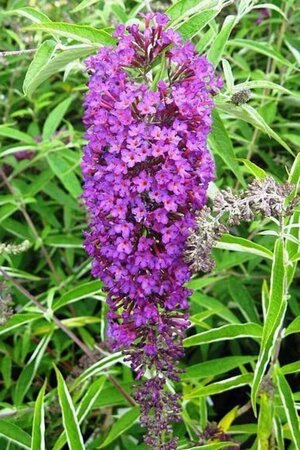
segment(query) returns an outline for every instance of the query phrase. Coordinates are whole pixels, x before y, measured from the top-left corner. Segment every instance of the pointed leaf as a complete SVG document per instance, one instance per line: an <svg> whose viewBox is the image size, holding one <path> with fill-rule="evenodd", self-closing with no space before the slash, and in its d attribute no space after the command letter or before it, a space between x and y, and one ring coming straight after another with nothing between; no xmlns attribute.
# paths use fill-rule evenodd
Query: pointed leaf
<svg viewBox="0 0 300 450"><path fill-rule="evenodd" d="M59 370L55 367L57 379L58 387L57 385L59 401L61 407L63 419L63 423L64 429L66 433L68 445L71 450L85 450L84 442L81 433L72 399L68 390L65 382Z"/></svg>

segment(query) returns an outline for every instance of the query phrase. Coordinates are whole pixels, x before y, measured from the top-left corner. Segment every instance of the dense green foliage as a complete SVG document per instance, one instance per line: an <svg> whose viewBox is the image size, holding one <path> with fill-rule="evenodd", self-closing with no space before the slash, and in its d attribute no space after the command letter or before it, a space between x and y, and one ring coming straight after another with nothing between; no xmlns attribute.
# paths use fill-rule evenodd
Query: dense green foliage
<svg viewBox="0 0 300 450"><path fill-rule="evenodd" d="M0 449L97 449L120 450L144 449L137 411L129 394L135 381L121 354L110 354L105 344L106 313L105 298L100 282L91 278L89 261L82 246L82 235L86 221L81 199L80 162L84 143L81 106L86 84L83 60L100 46L112 43L111 29L116 23L132 21L150 3L137 0L74 1L58 0L54 2L1 1L0 112L3 122L0 127L0 243L18 244L30 241L24 252L0 249L1 282L5 279L9 292L0 285L1 311L11 295L14 314L4 310L3 315L11 316L0 328ZM174 427L183 449L194 448L213 449L228 448L228 442L195 447L201 431L213 420L244 449L300 449L300 430L297 412L300 398L299 375L299 293L295 281L298 275L297 263L299 256L299 206L291 218L281 221L260 219L231 229L231 238L227 234L214 250L216 265L212 273L195 275L189 286L195 290L191 298L191 327L186 342L186 356L182 364L186 370L176 389L183 392L182 423ZM210 146L217 164L217 177L211 192L228 187L241 189L253 179L271 175L279 182L289 181L296 185L292 195L296 195L300 174L298 121L300 44L299 36L300 6L296 0L276 0L262 4L254 0L180 0L176 2L151 2L151 8L167 12L186 40L191 38L223 75L225 87L217 97ZM230 98L242 89L251 89L251 101L242 105L235 105ZM261 8L268 8L269 14L260 23Z"/></svg>

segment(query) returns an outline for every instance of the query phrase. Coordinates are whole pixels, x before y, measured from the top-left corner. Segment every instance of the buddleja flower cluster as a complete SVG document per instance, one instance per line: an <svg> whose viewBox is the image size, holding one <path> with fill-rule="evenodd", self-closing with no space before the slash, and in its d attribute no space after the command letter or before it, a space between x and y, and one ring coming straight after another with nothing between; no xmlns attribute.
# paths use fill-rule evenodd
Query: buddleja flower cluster
<svg viewBox="0 0 300 450"><path fill-rule="evenodd" d="M86 250L92 258L92 274L104 281L109 307L109 336L114 349L123 349L139 379L146 373L148 378L136 394L136 399L141 405L141 421L148 430L145 442L156 450L171 450L176 448L176 440L172 438L169 422L179 418L178 395L165 391L166 380L178 380L176 362L182 355L181 341L188 323L188 297L191 291L183 286L190 279L190 272L183 255L188 234L195 226L195 213L205 205L208 184L213 177L214 168L212 159L207 149L207 137L211 127L212 97L222 85L220 79L215 76L213 68L203 56L198 56L191 42L184 42L172 28L167 29L168 19L163 13L143 15L145 25L118 26L115 33L118 45L101 49L97 55L89 58L86 64L90 73L89 91L86 97L84 122L86 127L88 143L85 149L82 166L85 182L84 199L89 212L89 229L85 242Z"/></svg>

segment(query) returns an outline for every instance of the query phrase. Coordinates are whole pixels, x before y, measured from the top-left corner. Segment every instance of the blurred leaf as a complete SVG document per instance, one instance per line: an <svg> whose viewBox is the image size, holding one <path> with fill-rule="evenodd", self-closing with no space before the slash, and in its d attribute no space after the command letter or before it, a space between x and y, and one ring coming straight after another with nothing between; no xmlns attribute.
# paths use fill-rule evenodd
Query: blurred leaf
<svg viewBox="0 0 300 450"><path fill-rule="evenodd" d="M255 53L260 53L276 61L288 66L292 66L290 62L282 56L282 54L278 51L270 44L267 42L253 41L249 39L244 39L236 38L228 42L228 45L240 47L244 49L247 49L255 51Z"/></svg>
<svg viewBox="0 0 300 450"><path fill-rule="evenodd" d="M15 444L20 447L23 448L30 450L31 448L31 438L29 434L28 434L24 431L18 426L12 423L5 420L0 420L0 435L10 442Z"/></svg>
<svg viewBox="0 0 300 450"><path fill-rule="evenodd" d="M300 317L297 317L290 323L285 331L284 336L287 336L291 334L300 332Z"/></svg>
<svg viewBox="0 0 300 450"><path fill-rule="evenodd" d="M28 7L22 7L24 8L12 9L14 10L5 11L5 15L18 15L27 18L36 23L42 22L46 22L51 21L46 14L45 14L36 8Z"/></svg>
<svg viewBox="0 0 300 450"><path fill-rule="evenodd" d="M194 14L200 10L202 10L216 7L216 6L221 3L216 0L203 0L199 2L199 0L179 0L167 9L166 14L174 21L178 19L183 20L186 18L184 17Z"/></svg>
<svg viewBox="0 0 300 450"><path fill-rule="evenodd" d="M224 49L228 42L228 40L232 30L236 23L237 17L231 15L227 15L225 19L221 30L214 40L207 54L208 60L216 67L219 63L223 55Z"/></svg>
<svg viewBox="0 0 300 450"><path fill-rule="evenodd" d="M91 6L99 1L100 0L84 0L80 2L80 4L75 7L72 11L73 12L78 12L90 6Z"/></svg>
<svg viewBox="0 0 300 450"><path fill-rule="evenodd" d="M104 442L101 444L99 448L104 448L120 436L134 424L137 420L139 416L140 412L138 407L137 407L130 410L124 414L115 422L110 431Z"/></svg>
<svg viewBox="0 0 300 450"><path fill-rule="evenodd" d="M43 139L46 140L50 139L50 138L54 133L57 129L61 122L69 107L73 100L73 97L69 97L63 101L56 106L51 112L48 116L44 124L43 131Z"/></svg>
<svg viewBox="0 0 300 450"><path fill-rule="evenodd" d="M75 287L71 290L62 295L62 296L59 300L55 302L53 307L54 311L66 305L77 301L97 294L100 295L101 293L101 289L102 283L96 279L95 281L85 282Z"/></svg>
<svg viewBox="0 0 300 450"><path fill-rule="evenodd" d="M255 164L251 161L246 159L241 158L237 159L242 162L245 165L249 172L250 173L256 177L254 178L261 179L267 177L267 173L261 168Z"/></svg>
<svg viewBox="0 0 300 450"><path fill-rule="evenodd" d="M272 424L273 414L273 400L263 391L260 397L260 407L258 421L257 437L258 441L259 449L264 450L269 450L270 439L272 435L273 428Z"/></svg>
<svg viewBox="0 0 300 450"><path fill-rule="evenodd" d="M178 31L182 36L186 40L188 40L195 36L199 32L219 13L215 10L204 10L193 16L188 20L181 25L178 29Z"/></svg>
<svg viewBox="0 0 300 450"><path fill-rule="evenodd" d="M218 426L220 428L224 431L228 431L230 428L232 423L236 418L238 415L239 409L238 405L231 410L219 421Z"/></svg>
<svg viewBox="0 0 300 450"><path fill-rule="evenodd" d="M44 239L44 243L49 246L53 247L62 248L82 248L82 239L77 237L73 236L55 235L57 236L49 236Z"/></svg>
<svg viewBox="0 0 300 450"><path fill-rule="evenodd" d="M72 167L63 156L61 152L51 153L47 155L47 160L49 165L53 172L60 180L66 189L76 199L79 197L82 191L80 184L76 176L72 170Z"/></svg>
<svg viewBox="0 0 300 450"><path fill-rule="evenodd" d="M25 324L41 318L44 316L40 313L20 313L18 314L14 314L5 324L5 325L0 326L0 335L8 332Z"/></svg>
<svg viewBox="0 0 300 450"><path fill-rule="evenodd" d="M24 368L23 368L19 377L16 384L15 389L13 396L14 403L18 406L22 404L23 400L31 385L40 364L42 358L49 342L51 338L51 333L42 338L31 357L31 358Z"/></svg>
<svg viewBox="0 0 300 450"><path fill-rule="evenodd" d="M209 136L208 140L213 152L219 155L223 160L228 168L232 171L243 186L245 186L245 183L235 156L233 148L232 143L229 137L221 119L217 111L215 109L213 112L213 121L212 130Z"/></svg>
<svg viewBox="0 0 300 450"><path fill-rule="evenodd" d="M16 129L4 125L0 125L0 136L6 137L23 142L30 144L34 144L35 143L33 138L29 135Z"/></svg>

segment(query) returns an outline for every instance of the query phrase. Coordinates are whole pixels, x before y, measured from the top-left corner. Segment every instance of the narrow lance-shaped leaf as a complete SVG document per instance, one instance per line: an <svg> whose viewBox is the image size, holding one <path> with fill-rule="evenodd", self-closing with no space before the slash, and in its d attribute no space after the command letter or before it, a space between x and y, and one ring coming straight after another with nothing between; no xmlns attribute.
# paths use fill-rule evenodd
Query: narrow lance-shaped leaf
<svg viewBox="0 0 300 450"><path fill-rule="evenodd" d="M193 16L178 28L178 32L181 34L184 39L188 40L192 38L197 34L218 14L218 10L204 10Z"/></svg>
<svg viewBox="0 0 300 450"><path fill-rule="evenodd" d="M44 68L49 62L54 53L56 45L56 42L52 40L47 40L43 42L36 52L32 61L27 71L23 84L23 90L25 95L30 95L32 91L31 87L36 79L37 79Z"/></svg>
<svg viewBox="0 0 300 450"><path fill-rule="evenodd" d="M271 276L271 284L269 302L264 325L260 351L258 361L255 369L251 395L252 406L255 413L256 413L256 401L260 385L270 360L283 322L287 304L286 294L285 290L286 286L284 256L284 244L281 238L276 241Z"/></svg>
<svg viewBox="0 0 300 450"><path fill-rule="evenodd" d="M216 245L216 248L253 254L267 259L272 259L272 252L267 248L261 245L251 241L247 239L232 235L225 234Z"/></svg>
<svg viewBox="0 0 300 450"><path fill-rule="evenodd" d="M183 397L186 399L197 398L197 397L214 395L246 385L251 384L252 379L253 375L249 373L245 374L239 375L224 380L209 384L210 385L203 386L192 391L188 393Z"/></svg>
<svg viewBox="0 0 300 450"><path fill-rule="evenodd" d="M87 390L87 391L76 410L76 417L77 415L79 426L92 409L102 390L106 380L106 377L102 376L94 381L91 385ZM63 432L58 439L54 445L53 450L59 450L65 445L66 441L66 434L67 433Z"/></svg>
<svg viewBox="0 0 300 450"><path fill-rule="evenodd" d="M46 386L47 382L45 382L40 391L35 404L34 415L33 420L32 433L31 450L45 450L45 429L44 398Z"/></svg>
<svg viewBox="0 0 300 450"><path fill-rule="evenodd" d="M215 66L217 66L221 59L223 54L224 49L227 43L232 30L235 25L237 20L236 16L228 15L224 22L221 30L215 39L207 55L209 61Z"/></svg>
<svg viewBox="0 0 300 450"><path fill-rule="evenodd" d="M30 450L31 448L31 439L30 435L23 430L18 426L8 421L4 420L0 420L0 437L2 437L12 443L15 444L21 448L24 448Z"/></svg>
<svg viewBox="0 0 300 450"><path fill-rule="evenodd" d="M262 337L262 328L259 324L255 323L247 323L245 324L231 324L209 330L184 339L184 347L187 347L226 340L229 340L237 338L242 338L251 337L255 339Z"/></svg>
<svg viewBox="0 0 300 450"><path fill-rule="evenodd" d="M294 444L296 449L300 449L300 430L299 417L294 403L293 396L291 389L280 368L277 366L275 369L275 377L281 401L285 411L286 416L289 426L292 437L292 440Z"/></svg>
<svg viewBox="0 0 300 450"><path fill-rule="evenodd" d="M44 31L59 36L63 36L78 41L86 43L94 43L105 45L112 45L116 43L116 39L111 36L107 31L84 25L77 25L69 23L61 22L47 22L43 23L39 23L26 27L31 30Z"/></svg>
<svg viewBox="0 0 300 450"><path fill-rule="evenodd" d="M213 112L213 122L211 134L209 136L209 144L213 152L220 156L225 163L228 168L233 172L243 186L245 183L235 156L231 140L230 139L222 121L216 109Z"/></svg>
<svg viewBox="0 0 300 450"><path fill-rule="evenodd" d="M59 370L55 367L58 385L57 387L58 391L59 402L61 407L62 412L63 422L64 429L66 433L68 445L71 450L85 450L84 442L81 433L72 399L68 390L65 382Z"/></svg>
<svg viewBox="0 0 300 450"><path fill-rule="evenodd" d="M48 116L44 124L43 129L43 139L46 140L50 138L54 133L55 132L64 116L70 105L73 100L73 97L69 97L63 101L56 106L51 112Z"/></svg>

